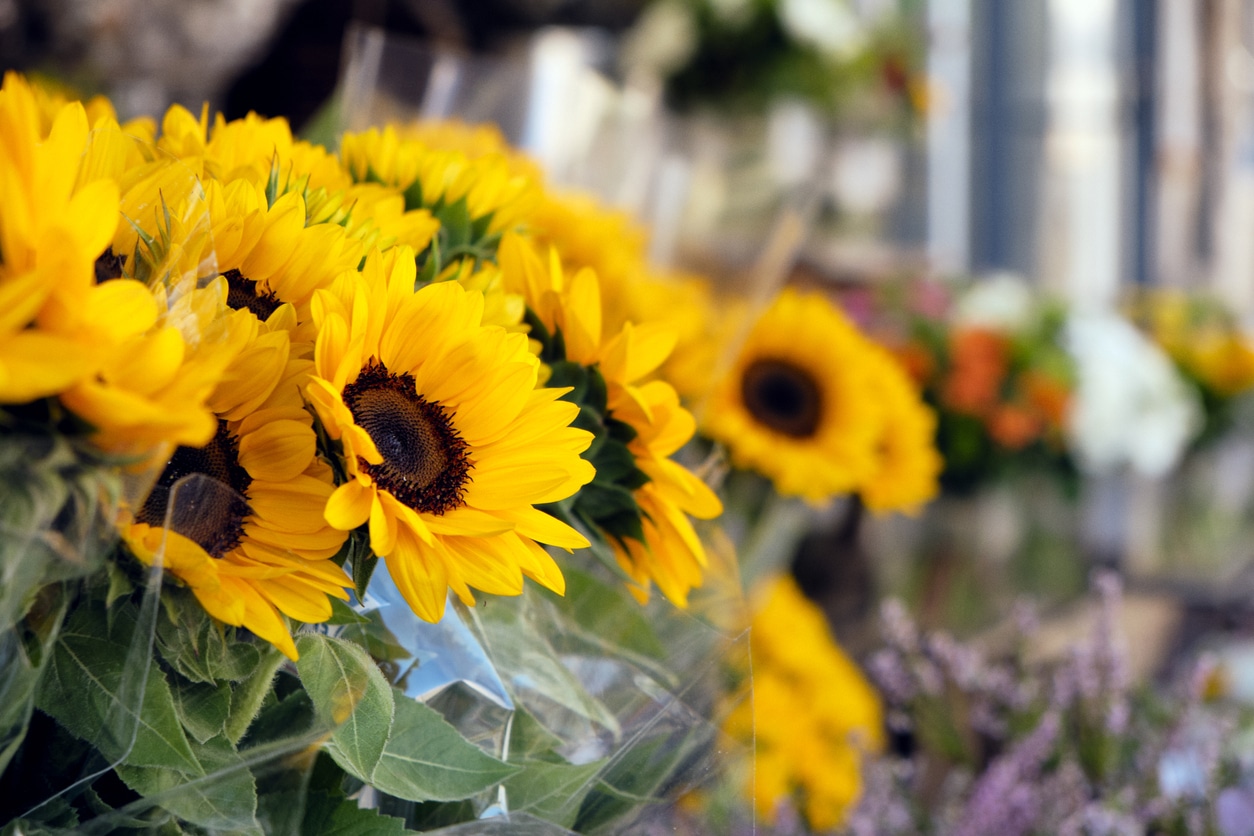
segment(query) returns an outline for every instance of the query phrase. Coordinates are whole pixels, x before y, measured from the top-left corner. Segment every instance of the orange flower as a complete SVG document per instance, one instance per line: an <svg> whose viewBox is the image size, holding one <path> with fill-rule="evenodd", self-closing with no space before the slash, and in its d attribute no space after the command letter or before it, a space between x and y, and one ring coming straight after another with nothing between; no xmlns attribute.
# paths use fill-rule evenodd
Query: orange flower
<svg viewBox="0 0 1254 836"><path fill-rule="evenodd" d="M986 329L970 328L956 330L950 337L952 368L942 387L942 398L945 404L956 411L976 415L986 415L998 402L1000 388L1008 370L1009 358L1009 341L1006 336Z"/></svg>
<svg viewBox="0 0 1254 836"><path fill-rule="evenodd" d="M1071 395L1066 383L1050 375L1037 371L1029 371L1024 375L1022 384L1024 395L1034 411L1043 417L1049 430L1059 430L1063 427L1070 402Z"/></svg>
<svg viewBox="0 0 1254 836"><path fill-rule="evenodd" d="M1041 419L1034 411L1017 404L1004 404L994 409L987 422L988 432L996 442L1006 448L1013 450L1022 449L1037 439L1043 430Z"/></svg>

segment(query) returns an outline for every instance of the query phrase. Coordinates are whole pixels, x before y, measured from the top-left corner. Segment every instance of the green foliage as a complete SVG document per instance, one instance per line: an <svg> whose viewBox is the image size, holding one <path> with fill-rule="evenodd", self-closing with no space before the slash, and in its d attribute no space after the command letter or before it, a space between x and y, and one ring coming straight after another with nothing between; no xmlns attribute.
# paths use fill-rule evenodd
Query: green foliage
<svg viewBox="0 0 1254 836"><path fill-rule="evenodd" d="M328 750L344 769L361 780L369 782L391 732L394 710L392 690L370 658L361 648L351 643L315 634L300 636L296 644L300 655L298 670L303 684L312 701L319 719L326 727L335 729Z"/></svg>
<svg viewBox="0 0 1254 836"><path fill-rule="evenodd" d="M493 786L516 769L487 755L468 742L436 712L392 689L367 654L355 644L319 635L304 635L297 641L301 657L297 670L321 720L335 729L326 750L347 773L395 797L412 801L456 801Z"/></svg>
<svg viewBox="0 0 1254 836"><path fill-rule="evenodd" d="M604 767L604 760L577 765L539 761L529 763L523 771L505 780L504 785L511 812L526 813L568 828L575 824L583 798L594 786L596 777Z"/></svg>

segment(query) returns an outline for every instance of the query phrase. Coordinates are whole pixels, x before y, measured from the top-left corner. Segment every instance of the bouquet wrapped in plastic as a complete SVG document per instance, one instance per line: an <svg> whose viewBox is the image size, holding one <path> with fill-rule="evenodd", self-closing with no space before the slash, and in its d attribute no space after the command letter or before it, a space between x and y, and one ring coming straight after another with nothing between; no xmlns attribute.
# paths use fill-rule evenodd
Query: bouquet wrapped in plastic
<svg viewBox="0 0 1254 836"><path fill-rule="evenodd" d="M373 129L341 137L338 153L294 138L284 120L208 118L174 106L161 120L118 124L107 101L65 102L9 74L0 93L0 291L7 301L0 359L3 479L0 818L21 831L161 829L167 832L396 832L458 825L478 833L506 824L545 833L620 828L648 814L650 804L708 780L727 707L706 684L723 647L744 640L734 618L740 590L730 554L709 554L694 522L718 516L722 504L702 479L673 458L696 428L673 386L656 375L676 343L665 324L628 322L604 301L612 290L562 238L579 238L544 215L546 187L530 165L499 147L477 148L470 132Z"/></svg>

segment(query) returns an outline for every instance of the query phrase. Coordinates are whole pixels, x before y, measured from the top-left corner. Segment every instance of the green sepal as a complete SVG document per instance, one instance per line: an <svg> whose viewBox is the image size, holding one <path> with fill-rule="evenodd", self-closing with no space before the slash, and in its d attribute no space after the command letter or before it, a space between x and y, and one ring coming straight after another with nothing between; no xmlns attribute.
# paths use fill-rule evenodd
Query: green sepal
<svg viewBox="0 0 1254 836"><path fill-rule="evenodd" d="M207 615L189 591L181 589L166 589L162 595L166 617L157 619L155 647L163 660L182 676L194 682L216 683L224 680L234 682L246 680L254 675L265 651L257 641L245 641L235 628L223 625Z"/></svg>
<svg viewBox="0 0 1254 836"><path fill-rule="evenodd" d="M358 600L364 600L373 573L377 567L379 560L374 554L369 545L369 534L364 526L351 532L345 544L346 556Z"/></svg>
<svg viewBox="0 0 1254 836"><path fill-rule="evenodd" d="M268 209L272 208L280 196L279 183L280 166L277 151L272 158L270 169L268 175L265 193Z"/></svg>
<svg viewBox="0 0 1254 836"><path fill-rule="evenodd" d="M402 193L404 201L405 210L408 211L424 208L425 204L422 186L420 179L416 178ZM377 180L377 175L375 175L377 182L382 182Z"/></svg>

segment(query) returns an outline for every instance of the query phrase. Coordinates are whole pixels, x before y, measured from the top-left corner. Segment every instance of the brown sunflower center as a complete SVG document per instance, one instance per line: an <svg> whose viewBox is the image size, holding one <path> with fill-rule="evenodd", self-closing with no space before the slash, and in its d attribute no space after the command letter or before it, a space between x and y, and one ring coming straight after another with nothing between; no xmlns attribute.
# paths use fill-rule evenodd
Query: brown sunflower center
<svg viewBox="0 0 1254 836"><path fill-rule="evenodd" d="M219 421L218 430L213 439L202 448L179 447L169 461L137 517L137 521L156 526L164 525L173 485L184 477L200 474L210 477L231 490L209 485L188 485L180 490L171 528L201 545L212 557L219 558L240 544L245 518L253 513L245 498L252 479L238 459L238 439L228 431L226 421Z"/></svg>
<svg viewBox="0 0 1254 836"><path fill-rule="evenodd" d="M227 305L235 310L246 309L250 311L261 321L266 321L282 303L275 293L266 286L258 287L258 283L243 276L238 269L231 269L223 274L228 283Z"/></svg>
<svg viewBox="0 0 1254 836"><path fill-rule="evenodd" d="M755 420L776 432L795 438L807 438L816 434L821 422L823 405L821 391L817 383L809 372L786 361L762 358L751 363L745 371L741 381L741 395L745 407Z"/></svg>
<svg viewBox="0 0 1254 836"><path fill-rule="evenodd" d="M391 374L382 364L372 360L353 383L345 387L343 397L355 420L371 437L384 461L376 466L359 459L359 467L374 479L375 484L414 510L440 515L462 505L472 465L468 446L453 426L445 408L417 394L413 375Z"/></svg>
<svg viewBox="0 0 1254 836"><path fill-rule="evenodd" d="M124 258L114 253L110 245L96 260L94 265L95 279L96 284L101 284L106 281L124 278Z"/></svg>

